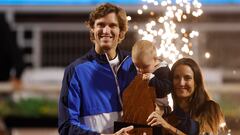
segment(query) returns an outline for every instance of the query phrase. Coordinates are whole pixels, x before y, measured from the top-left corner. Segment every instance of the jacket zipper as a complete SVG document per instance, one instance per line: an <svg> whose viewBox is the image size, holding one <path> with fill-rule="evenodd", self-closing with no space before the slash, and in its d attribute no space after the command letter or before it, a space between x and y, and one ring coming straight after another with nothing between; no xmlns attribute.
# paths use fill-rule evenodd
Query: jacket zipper
<svg viewBox="0 0 240 135"><path fill-rule="evenodd" d="M105 54L107 59L110 67L114 75L116 86L117 84L117 89L119 101L121 105L122 108L123 106L123 105L121 96L120 91L121 93L119 84L118 82L117 75L119 69L123 63L129 56L126 56L123 60L119 65L117 68L117 70L115 74L113 67L112 69L112 67L109 62L109 59L106 53Z"/></svg>

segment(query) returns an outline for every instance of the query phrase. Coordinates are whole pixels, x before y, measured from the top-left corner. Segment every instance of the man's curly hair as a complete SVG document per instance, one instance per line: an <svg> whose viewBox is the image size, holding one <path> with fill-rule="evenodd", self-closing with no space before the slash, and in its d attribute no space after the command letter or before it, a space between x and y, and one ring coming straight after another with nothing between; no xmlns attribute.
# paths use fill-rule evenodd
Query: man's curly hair
<svg viewBox="0 0 240 135"><path fill-rule="evenodd" d="M99 6L93 11L91 13L90 12L89 19L86 23L88 27L88 28L92 29L94 28L94 24L96 20L109 14L110 13L115 13L117 17L119 25L120 30L119 43L125 38L125 35L128 30L128 22L126 12L125 10L119 7L109 3L107 3ZM90 37L91 41L94 41L94 36L92 32L90 30Z"/></svg>

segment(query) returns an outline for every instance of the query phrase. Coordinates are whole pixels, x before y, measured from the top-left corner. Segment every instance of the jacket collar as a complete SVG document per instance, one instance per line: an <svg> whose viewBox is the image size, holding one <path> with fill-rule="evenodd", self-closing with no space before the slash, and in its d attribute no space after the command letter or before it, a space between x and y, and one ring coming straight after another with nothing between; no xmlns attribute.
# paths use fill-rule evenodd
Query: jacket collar
<svg viewBox="0 0 240 135"><path fill-rule="evenodd" d="M184 112L183 109L182 109L177 105L175 106L174 107L173 114L174 114L180 118L190 118L190 113L188 112Z"/></svg>
<svg viewBox="0 0 240 135"><path fill-rule="evenodd" d="M92 60L98 60L96 61L102 64L104 64L108 63L108 61L105 54L98 54L93 47L87 54L87 59ZM121 50L118 48L117 47L117 52L120 62L122 62L126 57L130 55L130 53L126 51Z"/></svg>

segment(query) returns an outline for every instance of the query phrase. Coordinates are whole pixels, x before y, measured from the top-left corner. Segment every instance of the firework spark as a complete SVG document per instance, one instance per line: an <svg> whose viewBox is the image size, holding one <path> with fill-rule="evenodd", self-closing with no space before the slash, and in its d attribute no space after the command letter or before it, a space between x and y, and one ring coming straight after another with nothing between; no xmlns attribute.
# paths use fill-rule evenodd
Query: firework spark
<svg viewBox="0 0 240 135"><path fill-rule="evenodd" d="M178 26L181 22L190 18L194 19L202 15L203 11L201 8L202 4L196 0L176 0L174 3L170 0L164 0L160 1L152 0L142 0L145 4L136 12L140 15L144 14L145 12L149 12L151 16L155 15L155 12L150 10L150 5L158 8L163 9L163 15L156 18L156 17L152 19L142 28L136 25L135 24L134 29L138 31L138 34L143 38L141 39L149 40L153 42L157 45L158 51L158 55L162 57L169 62L170 65L176 61L176 60L185 56L190 56L194 54L192 50L192 39L199 36L199 32L195 30L191 30Z"/></svg>

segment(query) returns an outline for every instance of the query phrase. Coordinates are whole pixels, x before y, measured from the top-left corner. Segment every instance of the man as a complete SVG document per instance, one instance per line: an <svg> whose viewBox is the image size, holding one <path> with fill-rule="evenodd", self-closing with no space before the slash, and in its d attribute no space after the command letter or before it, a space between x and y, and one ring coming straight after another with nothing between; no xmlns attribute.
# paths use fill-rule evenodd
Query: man
<svg viewBox="0 0 240 135"><path fill-rule="evenodd" d="M124 89L126 88L136 75L136 70L128 53L118 49L118 44L123 40L128 29L128 25L125 11L123 9L108 3L98 6L95 11L91 12L89 19L87 23L90 30L90 39L95 44L94 49L90 50L86 55L78 59L67 67L65 70L59 102L59 133L63 135L69 134L73 135L88 134L106 134L113 133L113 123L121 118L122 102L121 97ZM114 134L126 134L134 127L130 126L122 129Z"/></svg>
<svg viewBox="0 0 240 135"><path fill-rule="evenodd" d="M1 42L0 49L0 81L7 82L5 81L9 81L12 83L13 87L13 89L21 89L21 77L24 70L25 66L22 55L22 53L18 46L16 41L16 37L14 33L11 29L7 22L6 23L5 15L4 13L0 13L0 31L1 29L0 36L0 44Z"/></svg>

